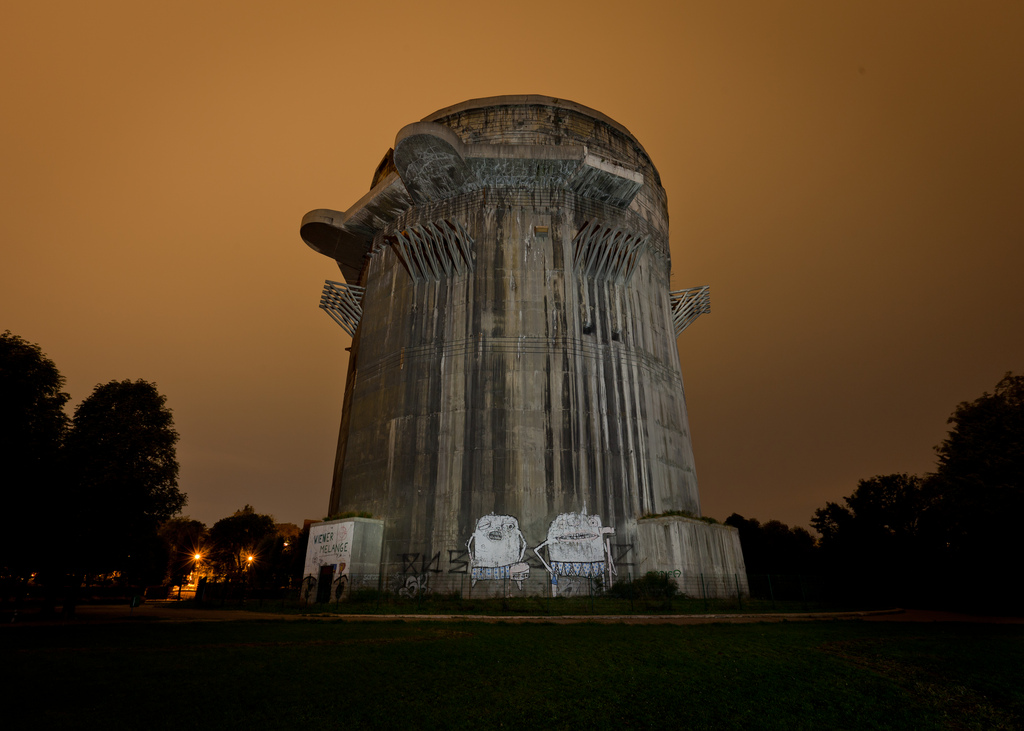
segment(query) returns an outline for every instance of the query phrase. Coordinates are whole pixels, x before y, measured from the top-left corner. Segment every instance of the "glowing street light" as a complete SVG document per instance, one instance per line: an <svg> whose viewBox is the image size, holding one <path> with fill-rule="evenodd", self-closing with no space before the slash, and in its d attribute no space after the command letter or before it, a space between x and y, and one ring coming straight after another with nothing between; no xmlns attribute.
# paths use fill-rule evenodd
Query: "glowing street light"
<svg viewBox="0 0 1024 731"><path fill-rule="evenodd" d="M195 586L198 580L197 573L198 575L199 564L202 558L202 553L196 552L192 556L194 565L193 570L188 577L191 586ZM180 602L183 579L179 579L178 592L178 599Z"/></svg>

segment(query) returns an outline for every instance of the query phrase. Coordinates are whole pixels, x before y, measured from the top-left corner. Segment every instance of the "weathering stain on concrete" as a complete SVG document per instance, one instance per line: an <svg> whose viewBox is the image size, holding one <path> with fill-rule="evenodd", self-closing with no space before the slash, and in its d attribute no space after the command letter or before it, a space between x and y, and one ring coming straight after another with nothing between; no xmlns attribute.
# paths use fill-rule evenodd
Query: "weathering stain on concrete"
<svg viewBox="0 0 1024 731"><path fill-rule="evenodd" d="M321 209L304 216L300 233L310 247L336 260L345 282L334 283L325 307L353 336L329 512L367 512L384 522L381 576L416 577L417 590L464 586L468 575L472 591L555 593L585 577L589 590L656 569L745 574L735 531L680 518L668 521L717 538L665 545L736 546L713 555L683 556L646 544L641 517L672 511L701 514L676 337L708 304L706 288L698 296L670 292L667 200L658 172L640 143L619 123L574 102L539 96L509 96L469 101L437 112L400 130L373 177L372 189L345 212ZM578 562L555 557L571 547L551 534L552 526L573 516L596 522L601 531ZM487 519L518 535L492 547L482 522Z"/></svg>

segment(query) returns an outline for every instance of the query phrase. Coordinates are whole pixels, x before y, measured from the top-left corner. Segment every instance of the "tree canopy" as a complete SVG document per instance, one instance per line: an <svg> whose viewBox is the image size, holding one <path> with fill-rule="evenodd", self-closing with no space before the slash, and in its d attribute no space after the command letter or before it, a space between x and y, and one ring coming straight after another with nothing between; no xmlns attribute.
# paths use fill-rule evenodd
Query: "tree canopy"
<svg viewBox="0 0 1024 731"><path fill-rule="evenodd" d="M155 385L146 381L117 380L96 386L92 394L77 407L66 443L66 461L76 492L73 502L85 531L88 567L95 571L112 570L130 564L129 559L155 537L159 523L175 515L185 504L186 496L178 490L178 467L175 446L179 436L173 427L172 414Z"/></svg>
<svg viewBox="0 0 1024 731"><path fill-rule="evenodd" d="M858 481L857 487L850 496L844 498L845 507L829 502L825 508L816 510L812 525L821 533L824 543L840 540L847 529L869 538L890 539L909 539L916 535L924 504L921 478L904 473L895 473Z"/></svg>
<svg viewBox="0 0 1024 731"><path fill-rule="evenodd" d="M1020 517L1024 512L1024 377L1007 373L991 394L987 392L974 401L960 403L947 422L953 425L946 439L937 447L938 469L929 479L928 488L933 504L932 512L936 530L947 545L950 568L956 571L969 570L1002 573L1009 570L1019 573L1024 552L1019 536Z"/></svg>
<svg viewBox="0 0 1024 731"><path fill-rule="evenodd" d="M844 498L845 506L830 502L815 512L811 525L821 534L820 547L824 558L834 570L873 575L879 584L898 586L902 575L919 570L921 542L920 526L926 507L922 478L904 473L894 473L861 480L851 495Z"/></svg>
<svg viewBox="0 0 1024 731"><path fill-rule="evenodd" d="M168 570L172 583L181 584L185 575L197 564L196 555L204 556L208 539L208 530L202 522L185 517L175 517L164 522L160 527L158 532L165 545L169 557Z"/></svg>
<svg viewBox="0 0 1024 731"><path fill-rule="evenodd" d="M770 520L762 525L757 519L747 519L734 512L724 521L725 525L738 528L747 574L784 574L797 575L811 572L814 568L814 556L815 540L807 530L801 527L791 527L777 520Z"/></svg>
<svg viewBox="0 0 1024 731"><path fill-rule="evenodd" d="M28 342L6 330L0 337L0 451L4 458L4 469L9 472L16 466L30 472L38 470L57 453L68 426L68 419L63 409L70 396L64 391L65 379L52 361L44 355L38 345Z"/></svg>
<svg viewBox="0 0 1024 731"><path fill-rule="evenodd" d="M33 568L25 561L30 554L31 532L50 513L49 506L59 486L57 469L59 452L68 428L68 419L63 409L70 396L63 391L65 380L52 360L44 355L39 347L5 330L0 336L0 468L3 474L4 498L10 518L0 534L0 554L8 572L20 575Z"/></svg>
<svg viewBox="0 0 1024 731"><path fill-rule="evenodd" d="M945 602L972 602L976 606L1020 607L1021 587L1015 579L1024 560L1024 549L1017 524L1024 511L1024 377L1007 373L991 394L986 392L974 401L960 403L947 421L952 426L946 438L936 449L938 459L935 473L922 477L900 473L864 479L842 505L830 502L816 511L811 523L821 535L819 546L827 569L891 595Z"/></svg>
<svg viewBox="0 0 1024 731"><path fill-rule="evenodd" d="M232 515L216 522L210 530L210 537L218 558L226 572L237 574L246 567L248 555L257 555L267 540L276 537L277 533L273 516L255 513L251 505L247 505Z"/></svg>

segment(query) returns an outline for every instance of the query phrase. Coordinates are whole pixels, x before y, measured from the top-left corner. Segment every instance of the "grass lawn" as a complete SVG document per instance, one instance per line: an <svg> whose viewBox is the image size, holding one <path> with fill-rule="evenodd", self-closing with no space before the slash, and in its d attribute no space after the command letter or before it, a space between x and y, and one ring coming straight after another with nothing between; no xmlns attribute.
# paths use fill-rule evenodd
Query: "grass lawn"
<svg viewBox="0 0 1024 731"><path fill-rule="evenodd" d="M670 599L631 600L602 596L558 597L518 596L505 599L491 598L469 598L456 595L429 595L412 598L397 597L393 594L369 592L369 596L318 604L307 604L291 599L250 599L244 605L238 600L226 602L208 601L203 606L207 608L244 608L248 611L293 614L364 614L383 615L406 614L431 614L511 616L610 615L706 614L725 613L798 613L828 611L851 611L861 609L878 609L877 604L837 603L833 602L753 599L707 599L677 597ZM195 606L191 600L167 605L186 607Z"/></svg>
<svg viewBox="0 0 1024 731"><path fill-rule="evenodd" d="M524 731L541 728L1024 729L1024 626L888 623L850 621L687 626L549 625L412 622L249 621L213 623L136 622L101 625L6 626L0 632L6 727L13 728L443 728L511 727Z"/></svg>

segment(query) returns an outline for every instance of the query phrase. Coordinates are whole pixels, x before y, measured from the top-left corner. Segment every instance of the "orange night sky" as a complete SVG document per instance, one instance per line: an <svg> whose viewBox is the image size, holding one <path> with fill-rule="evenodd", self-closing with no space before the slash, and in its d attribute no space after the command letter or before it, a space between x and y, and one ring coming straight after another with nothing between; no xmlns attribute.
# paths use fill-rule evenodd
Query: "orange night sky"
<svg viewBox="0 0 1024 731"><path fill-rule="evenodd" d="M349 339L317 306L323 279L341 279L335 265L299 240L299 220L310 208L346 209L368 189L374 169L401 127L440 108L479 96L533 93L569 99L599 110L626 126L648 150L670 195L674 288L711 284L713 309L679 339L704 514L723 519L731 513L807 526L814 509L853 491L858 479L895 471L928 472L954 406L990 390L1006 371L1024 372L1024 3L1014 0L981 2L520 2L492 10L484 3L115 3L6 3L0 14L0 241L0 327L39 344L65 374L74 405L110 378L154 380L175 413L186 513L209 524L248 503L284 522L323 517L327 509Z"/></svg>

